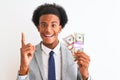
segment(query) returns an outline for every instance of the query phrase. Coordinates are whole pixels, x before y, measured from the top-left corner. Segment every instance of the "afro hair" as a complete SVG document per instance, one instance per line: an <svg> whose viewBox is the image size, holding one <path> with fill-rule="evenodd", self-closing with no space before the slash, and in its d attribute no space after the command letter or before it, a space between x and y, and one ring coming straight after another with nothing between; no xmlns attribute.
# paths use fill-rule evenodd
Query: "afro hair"
<svg viewBox="0 0 120 80"><path fill-rule="evenodd" d="M60 25L61 25L63 29L65 25L68 21L68 18L66 12L62 6L58 5L57 6L54 2L53 4L46 3L44 4L43 4L39 6L35 9L33 13L32 20L36 27L38 27L39 23L39 19L42 15L49 14L53 14L59 17L60 21Z"/></svg>

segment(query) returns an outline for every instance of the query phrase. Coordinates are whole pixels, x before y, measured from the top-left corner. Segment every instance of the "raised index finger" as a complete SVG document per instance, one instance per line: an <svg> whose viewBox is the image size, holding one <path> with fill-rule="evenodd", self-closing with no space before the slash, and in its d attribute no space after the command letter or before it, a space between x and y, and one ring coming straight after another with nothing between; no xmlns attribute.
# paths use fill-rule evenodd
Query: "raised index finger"
<svg viewBox="0 0 120 80"><path fill-rule="evenodd" d="M22 33L22 38L21 39L22 47L25 46L25 36L23 32Z"/></svg>

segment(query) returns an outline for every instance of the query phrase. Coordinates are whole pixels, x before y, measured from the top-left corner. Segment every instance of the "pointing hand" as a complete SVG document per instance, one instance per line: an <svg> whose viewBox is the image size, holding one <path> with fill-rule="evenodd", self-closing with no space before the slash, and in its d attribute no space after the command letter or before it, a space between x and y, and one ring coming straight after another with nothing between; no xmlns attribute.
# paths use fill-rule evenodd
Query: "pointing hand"
<svg viewBox="0 0 120 80"><path fill-rule="evenodd" d="M35 46L30 43L26 44L25 41L25 37L24 33L22 33L22 37L21 41L22 47L20 49L21 54L21 58L20 69L19 74L24 75L28 72L29 67L28 67L31 60L32 60L33 54L35 50Z"/></svg>

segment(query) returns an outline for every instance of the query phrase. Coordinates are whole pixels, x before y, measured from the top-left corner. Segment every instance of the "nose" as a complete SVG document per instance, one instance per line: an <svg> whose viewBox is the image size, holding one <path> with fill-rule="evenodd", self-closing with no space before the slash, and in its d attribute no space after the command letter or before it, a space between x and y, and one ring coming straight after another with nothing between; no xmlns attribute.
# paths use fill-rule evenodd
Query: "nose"
<svg viewBox="0 0 120 80"><path fill-rule="evenodd" d="M52 29L50 25L47 26L45 31L47 32L51 32Z"/></svg>

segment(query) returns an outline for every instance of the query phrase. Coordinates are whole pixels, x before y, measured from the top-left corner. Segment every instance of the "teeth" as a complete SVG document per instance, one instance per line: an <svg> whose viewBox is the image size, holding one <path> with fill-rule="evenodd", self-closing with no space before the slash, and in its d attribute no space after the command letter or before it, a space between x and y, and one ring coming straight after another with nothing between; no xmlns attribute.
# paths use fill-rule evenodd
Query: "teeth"
<svg viewBox="0 0 120 80"><path fill-rule="evenodd" d="M50 37L53 35L46 35L44 36Z"/></svg>

